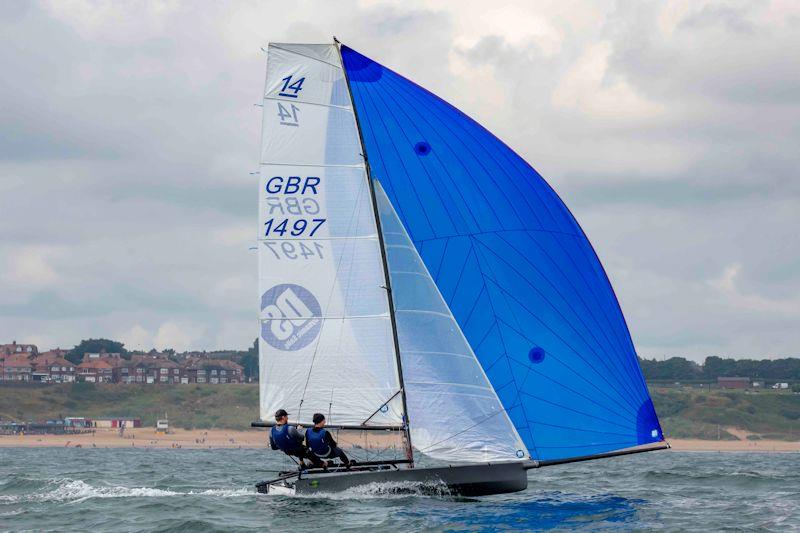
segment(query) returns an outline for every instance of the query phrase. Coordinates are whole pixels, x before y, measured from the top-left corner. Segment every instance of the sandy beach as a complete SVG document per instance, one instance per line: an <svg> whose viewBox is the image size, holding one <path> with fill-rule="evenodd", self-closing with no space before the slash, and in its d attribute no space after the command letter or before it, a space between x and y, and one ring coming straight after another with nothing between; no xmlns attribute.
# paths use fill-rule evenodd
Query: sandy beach
<svg viewBox="0 0 800 533"><path fill-rule="evenodd" d="M97 430L93 433L66 435L0 435L0 447L71 447L94 448L122 448L129 447L163 449L247 448L265 448L267 444L267 430L225 430L221 429L203 430L185 430L177 429L166 435L156 434L152 428L139 428L127 432L122 436L115 430ZM748 440L746 432L734 429L728 429L741 440L726 441L687 439L670 439L669 443L674 451L731 452L800 452L800 442L794 442L774 440ZM389 444L394 437L381 435L370 436L370 442L365 442L363 435L342 435L338 436L341 444L357 444L361 446L375 444L380 440L384 444Z"/></svg>

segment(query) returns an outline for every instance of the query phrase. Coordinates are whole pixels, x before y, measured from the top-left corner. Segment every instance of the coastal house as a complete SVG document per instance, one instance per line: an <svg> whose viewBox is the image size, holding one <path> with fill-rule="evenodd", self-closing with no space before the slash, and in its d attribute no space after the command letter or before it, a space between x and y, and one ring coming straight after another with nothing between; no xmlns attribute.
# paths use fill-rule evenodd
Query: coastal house
<svg viewBox="0 0 800 533"><path fill-rule="evenodd" d="M0 357L18 354L23 354L27 356L36 356L38 353L38 349L36 345L30 344L17 344L15 340L10 344L0 345Z"/></svg>
<svg viewBox="0 0 800 533"><path fill-rule="evenodd" d="M213 384L236 383L243 383L244 379L243 367L232 361L224 359L198 358L191 358L184 363L183 367L186 381L182 381L182 383L206 383Z"/></svg>
<svg viewBox="0 0 800 533"><path fill-rule="evenodd" d="M77 367L77 372L76 377L79 381L97 383L111 383L113 380L113 372L114 366L108 361L104 359L84 359Z"/></svg>
<svg viewBox="0 0 800 533"><path fill-rule="evenodd" d="M74 382L76 374L76 365L63 357L55 355L51 352L46 352L31 360L34 367L32 377L33 381L64 383Z"/></svg>
<svg viewBox="0 0 800 533"><path fill-rule="evenodd" d="M0 364L0 377L3 381L20 382L27 382L32 381L33 365L29 356L30 352L16 352L10 355L4 355Z"/></svg>
<svg viewBox="0 0 800 533"><path fill-rule="evenodd" d="M750 381L751 381L749 377L717 377L718 387L725 389L748 389L750 386Z"/></svg>
<svg viewBox="0 0 800 533"><path fill-rule="evenodd" d="M147 365L140 361L131 360L129 361L123 360L120 364L114 367L114 382L119 383L133 384L136 383L145 383L146 379Z"/></svg>
<svg viewBox="0 0 800 533"><path fill-rule="evenodd" d="M182 372L180 365L164 356L159 354L149 354L132 357L131 362L137 366L137 383L156 384L173 384L180 383L180 379ZM139 375L144 379L138 380Z"/></svg>

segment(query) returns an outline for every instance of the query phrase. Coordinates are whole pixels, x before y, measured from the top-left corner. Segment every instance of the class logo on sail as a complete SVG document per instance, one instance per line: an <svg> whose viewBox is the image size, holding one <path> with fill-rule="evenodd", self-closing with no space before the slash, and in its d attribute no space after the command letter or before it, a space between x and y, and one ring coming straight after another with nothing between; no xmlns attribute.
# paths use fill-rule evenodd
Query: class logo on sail
<svg viewBox="0 0 800 533"><path fill-rule="evenodd" d="M261 336L270 346L283 351L295 351L304 348L317 338L321 330L322 323L321 314L321 307L316 297L307 289L297 284L279 284L266 291L262 296L261 305L263 321L261 331Z"/></svg>

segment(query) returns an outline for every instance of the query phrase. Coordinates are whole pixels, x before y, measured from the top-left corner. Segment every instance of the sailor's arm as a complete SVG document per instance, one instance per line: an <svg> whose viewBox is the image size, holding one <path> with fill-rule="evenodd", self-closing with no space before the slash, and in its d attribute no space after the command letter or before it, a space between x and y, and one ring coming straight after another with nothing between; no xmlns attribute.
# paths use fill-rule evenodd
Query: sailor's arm
<svg viewBox="0 0 800 533"><path fill-rule="evenodd" d="M270 447L272 450L277 450L278 448L271 434L269 437L269 441Z"/></svg>
<svg viewBox="0 0 800 533"><path fill-rule="evenodd" d="M289 436L299 444L302 444L305 440L305 431L300 431L294 426L290 426L288 430Z"/></svg>
<svg viewBox="0 0 800 533"><path fill-rule="evenodd" d="M329 431L326 431L325 436L325 440L328 445L332 448L337 447L337 443L334 439Z"/></svg>

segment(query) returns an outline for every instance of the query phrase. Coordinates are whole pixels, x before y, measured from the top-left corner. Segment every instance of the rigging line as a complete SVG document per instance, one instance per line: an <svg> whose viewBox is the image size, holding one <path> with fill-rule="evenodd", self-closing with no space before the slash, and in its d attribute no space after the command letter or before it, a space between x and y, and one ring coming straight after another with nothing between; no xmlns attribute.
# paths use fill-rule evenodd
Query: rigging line
<svg viewBox="0 0 800 533"><path fill-rule="evenodd" d="M490 291L487 291L488 298L492 313L496 321L498 316ZM502 330L498 325L498 331L501 343L503 347L503 351L508 355L508 346L505 341ZM534 451L536 451L536 447L532 430L528 424L527 429L531 444L533 445ZM514 379L515 388L519 391L513 371L508 361L508 357L506 355L506 360L510 376ZM477 266L482 278L485 278L480 262L476 256ZM520 405L523 412L523 417L527 420L528 416L524 405ZM470 249L474 253L474 247L473 240L472 238L469 239ZM519 392L516 397L519 398Z"/></svg>
<svg viewBox="0 0 800 533"><path fill-rule="evenodd" d="M483 189L465 162L467 158L462 158L457 155L458 151L452 146L448 140L437 133L437 129L423 114L418 113L420 119L429 125L433 134L440 139L442 146L447 147L454 159L460 163L466 172L473 184L476 191L483 197L487 207L493 214L499 225L503 225L502 220L493 208L493 204L484 193ZM501 194L519 222L522 223L523 217L520 216L512 201L505 194L502 187L493 179L492 174L474 154L467 145L462 142L461 143L464 148L464 153L470 155L481 168L490 181ZM417 107L424 105L424 100L416 97L406 89L404 92L409 96L406 100L407 106L410 99L411 103L410 108L415 111ZM448 127L446 123L440 117L439 122L452 134L447 138L453 138L461 141L460 137ZM390 75L387 79L387 88L392 81ZM530 210L538 222L538 217L533 209ZM402 97L400 89L396 89L394 92ZM450 177L450 175L446 170L443 174ZM401 84L395 83L395 86L402 88ZM465 205L469 205L460 194ZM480 226L476 220L476 228ZM412 118L406 113L407 118ZM437 154L437 159L442 163ZM435 116L432 112L429 116ZM435 155L436 151L430 151ZM444 164L443 168L448 168ZM392 98L395 103L398 102ZM412 124L416 122L411 120Z"/></svg>
<svg viewBox="0 0 800 533"><path fill-rule="evenodd" d="M324 163L320 164L306 163L297 164L299 163L268 162L259 162L259 166L281 166L302 167L325 168L341 168L364 169L364 164L338 164Z"/></svg>
<svg viewBox="0 0 800 533"><path fill-rule="evenodd" d="M608 395L570 366L565 364L565 363L553 353L553 358L582 381L586 382L590 387L596 390L623 410L620 412L612 411L608 409L611 412L622 417L622 415L626 413L631 414L632 412L614 398ZM501 319L498 318L498 321L529 342L534 342L523 333L517 330L512 326ZM556 382L564 388L572 391L572 389L560 383ZM511 359L517 362L515 359ZM540 373L540 375L546 375Z"/></svg>
<svg viewBox="0 0 800 533"><path fill-rule="evenodd" d="M403 159L394 143L390 143L393 147L407 180L409 190L411 190L416 198L420 210L424 216L431 234L436 235L436 229L424 208L424 204L415 185L414 180L411 179L411 175L406 168ZM376 109L375 113L379 119L387 138L392 139L387 126L383 114L377 111L377 107L373 102L370 107ZM363 95L371 98L370 91L363 89ZM366 114L371 129L373 127L371 121L369 121L369 113ZM381 157L382 164L387 171L385 163ZM363 99L359 98L365 106ZM380 154L381 150L376 150Z"/></svg>
<svg viewBox="0 0 800 533"><path fill-rule="evenodd" d="M452 186L446 191L449 197L453 197L453 190L461 199L461 205L465 206L469 205L461 192L461 188L454 180L452 175L446 171L447 167L435 151L430 152L443 170L437 174L442 178L446 177ZM413 127L420 138L425 138L421 131L414 126L415 122L408 113L386 90L382 92L391 99L397 109L404 115L411 127ZM437 191L437 195L443 200L438 192L437 183L443 183L442 179L434 180L427 166L417 159L417 164L424 172L432 189ZM458 217L464 222L471 217L474 227L479 228L480 226L474 214L467 208L466 212L470 217L466 217L460 208L456 207ZM400 122L392 109L386 102L381 95L381 91L376 89L374 92L383 105L386 110L395 120L398 126L400 126ZM414 142L407 135L405 129L397 127L410 147ZM450 212L445 209L453 227L458 227ZM455 205L454 201L442 204L445 205ZM495 215L496 220L500 223L500 219ZM442 145L446 144L442 138ZM398 153L399 158L403 157ZM475 183L474 179L471 180Z"/></svg>
<svg viewBox="0 0 800 533"><path fill-rule="evenodd" d="M309 101L305 100L292 100L285 98L281 98L270 96L264 96L263 100L267 100L279 102L288 102L294 104L302 104L322 107L338 109L347 112L352 112L351 108L348 106L344 106L333 104L327 104L316 102Z"/></svg>
<svg viewBox="0 0 800 533"><path fill-rule="evenodd" d="M561 312L549 300L544 294L510 263L504 259L495 251L479 240L475 240L483 246L500 261L508 266L520 279L534 290L544 301L548 303L555 313L573 330L576 335L594 354L604 367L609 374L614 375L617 386L621 386L632 397L636 398L638 396L632 391L630 383L624 381L620 381L612 370L607 365L604 358L594 348ZM590 361L583 358L576 349L566 342L562 337L546 324L544 320L537 316L535 312L508 291L496 280L489 279L494 284L510 298L516 302L519 306L533 316L567 345L599 375L601 375ZM607 379L603 379L610 385L613 385ZM535 270L541 275L541 272L536 269ZM595 343L599 343L595 337ZM615 367L617 371L622 370ZM632 408L638 409L632 405Z"/></svg>
<svg viewBox="0 0 800 533"><path fill-rule="evenodd" d="M565 284L571 289L573 294L578 298L598 328L602 333L609 345L615 345L624 355L626 352L625 348L620 343L618 337L614 336L613 339L609 336L607 329L611 325L608 321L602 323L596 313L598 309L599 305L591 306L585 299L583 294L563 270L559 261L556 261L553 257L534 235L527 235L528 241L533 243L540 250L553 266L560 275ZM501 234L498 234L498 238L504 242L513 250L519 254L531 267L536 268L534 263L518 248ZM622 371L630 376L627 367L615 365ZM546 278L551 285L556 290L560 293L555 284L548 278ZM580 316L580 315L573 307L573 311ZM588 324L584 324L588 330ZM566 297L562 295L566 302Z"/></svg>
<svg viewBox="0 0 800 533"><path fill-rule="evenodd" d="M384 406L388 406L389 403L403 391L399 388L394 394L379 407L368 417L360 425L367 425L365 424L376 415Z"/></svg>

